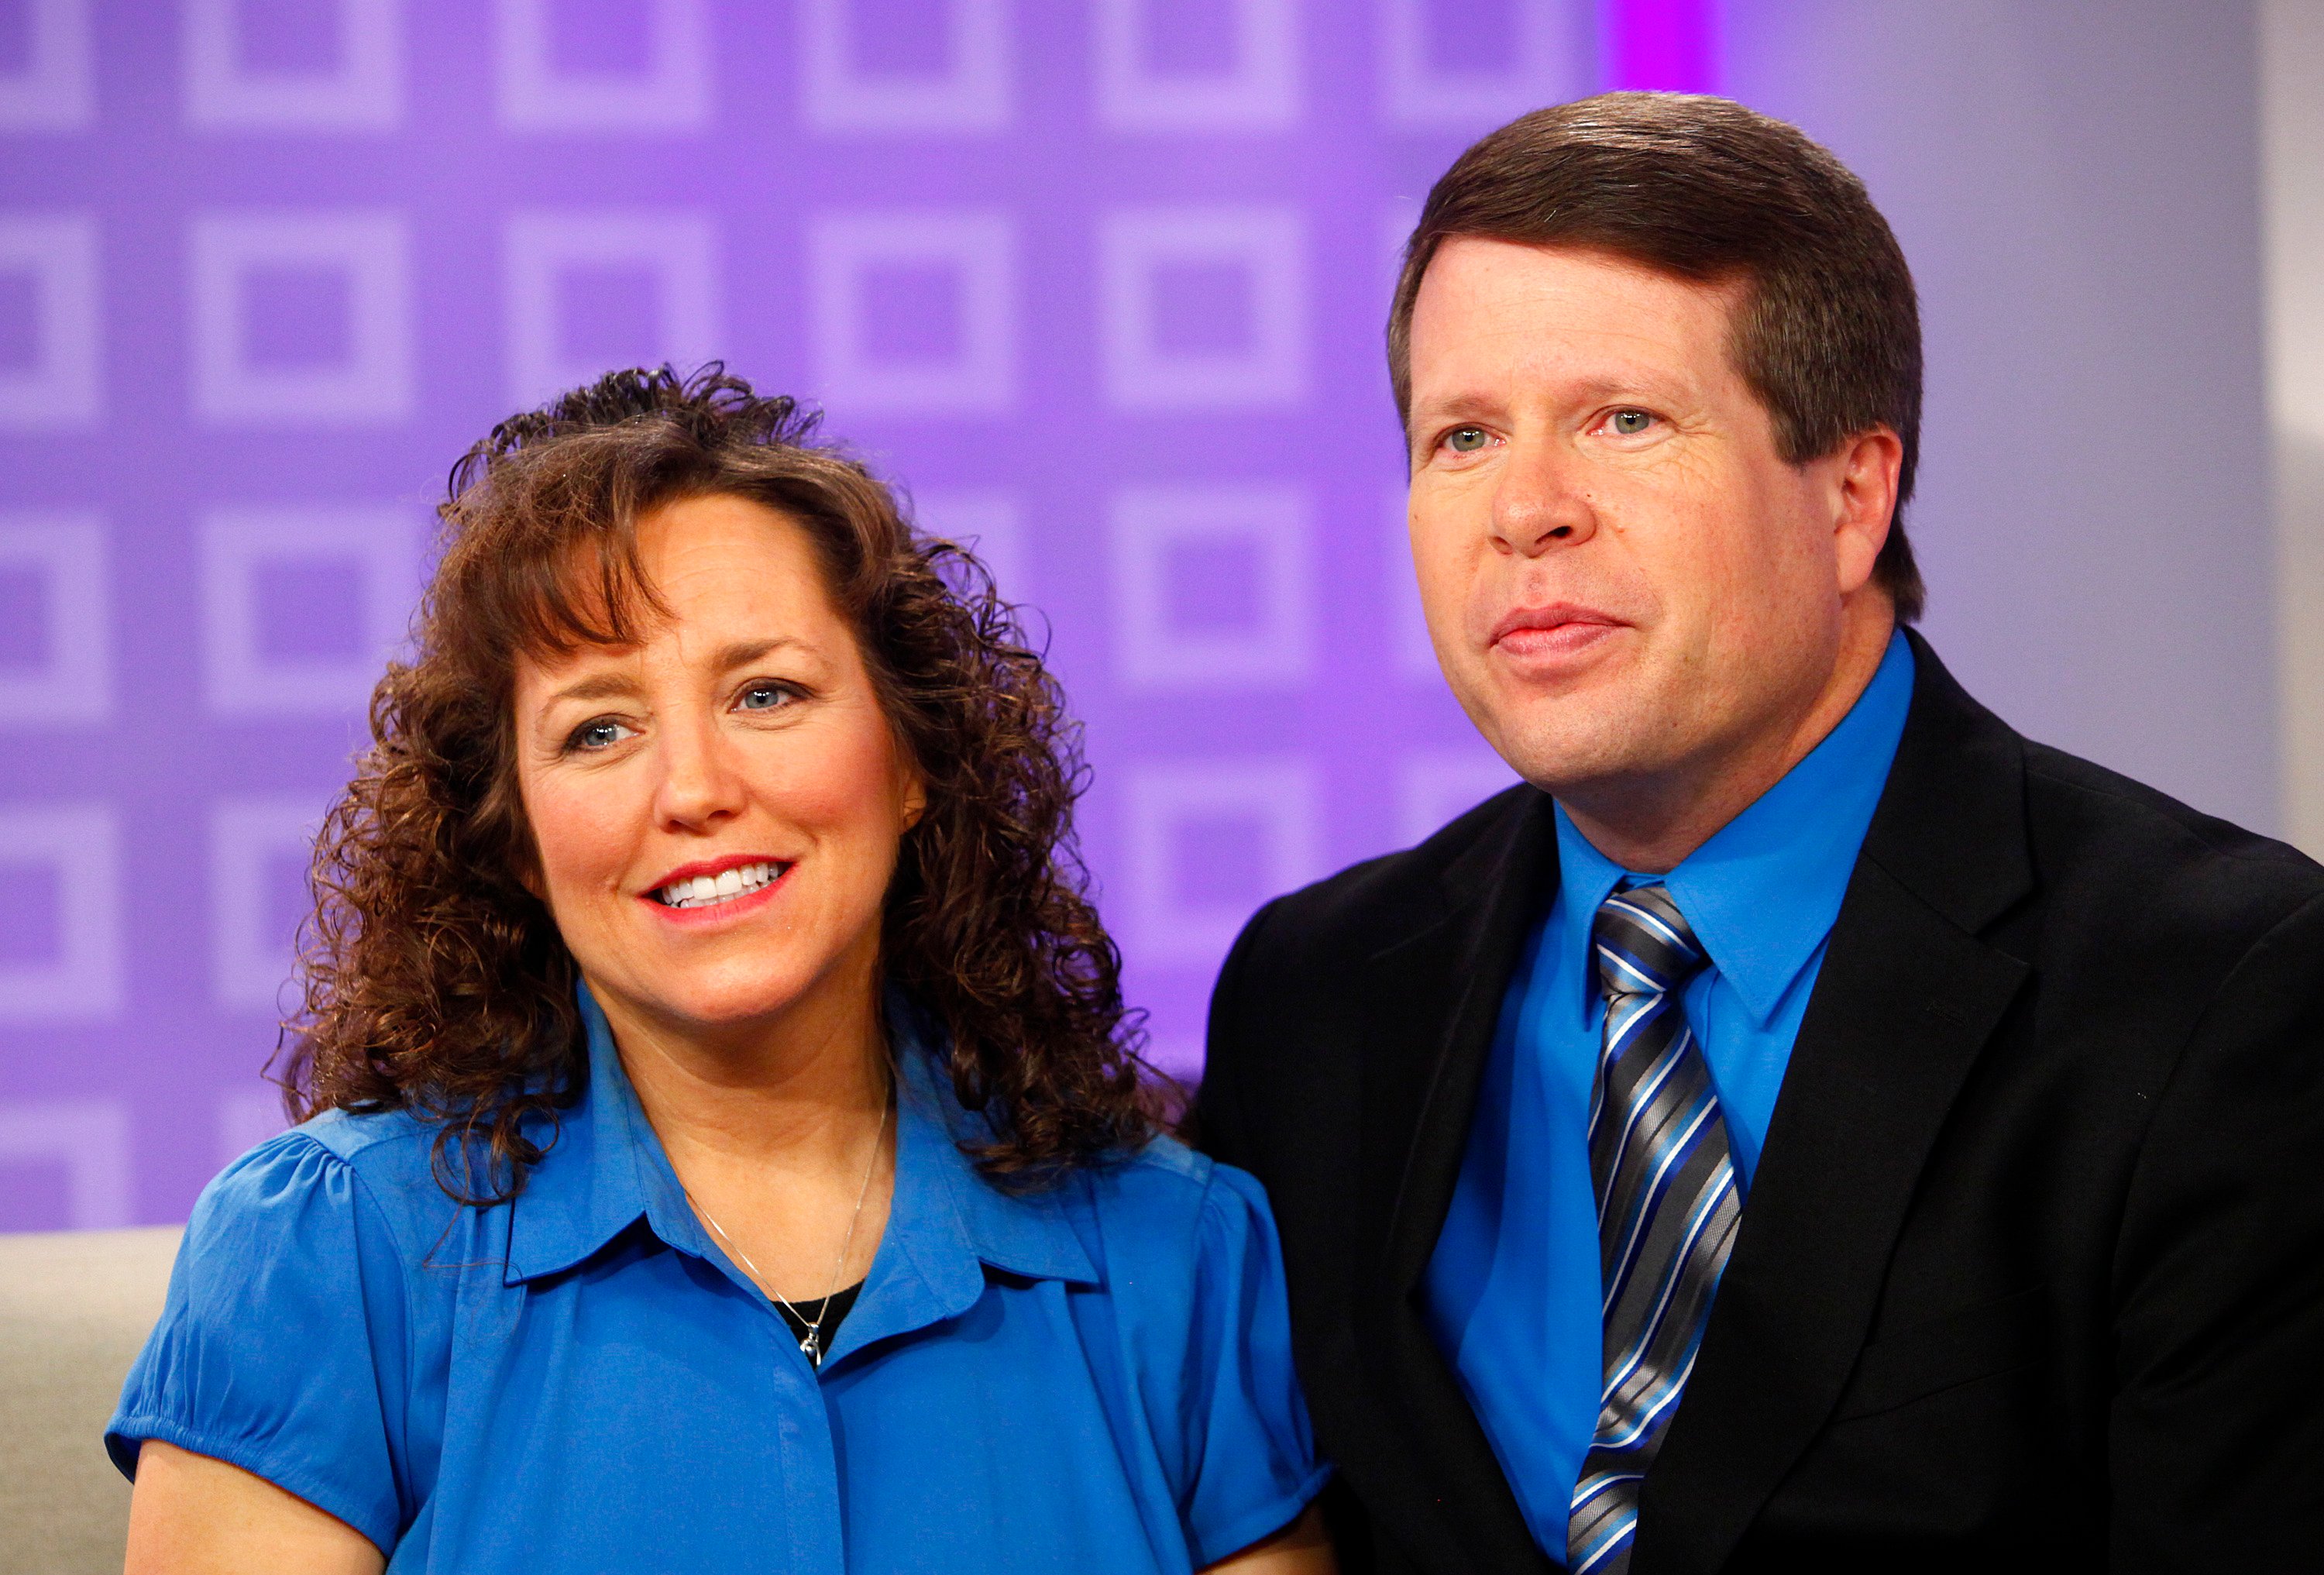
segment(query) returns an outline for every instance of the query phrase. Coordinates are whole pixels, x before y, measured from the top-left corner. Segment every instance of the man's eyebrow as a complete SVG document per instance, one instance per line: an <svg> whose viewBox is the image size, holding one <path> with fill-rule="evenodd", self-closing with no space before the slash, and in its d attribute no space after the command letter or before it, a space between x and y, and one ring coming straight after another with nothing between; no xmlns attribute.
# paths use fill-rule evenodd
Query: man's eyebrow
<svg viewBox="0 0 2324 1575"><path fill-rule="evenodd" d="M1407 442L1418 442L1425 428L1465 419L1481 419L1493 413L1492 401L1479 395L1462 393L1425 401L1414 400L1406 420Z"/></svg>
<svg viewBox="0 0 2324 1575"><path fill-rule="evenodd" d="M1577 402L1589 403L1631 395L1654 401L1684 397L1692 391L1692 380L1661 369L1646 368L1628 368L1576 381L1572 391Z"/></svg>
<svg viewBox="0 0 2324 1575"><path fill-rule="evenodd" d="M1577 377L1556 389L1561 402L1580 405L1629 396L1651 401L1686 398L1693 391L1689 382L1652 367L1624 367ZM1414 398L1407 424L1416 435L1420 426L1490 418L1502 413L1506 402L1494 396L1464 390L1428 399Z"/></svg>
<svg viewBox="0 0 2324 1575"><path fill-rule="evenodd" d="M1498 401L1480 393L1463 391L1426 399L1415 398L1411 407L1416 418L1425 413L1431 419L1484 415L1498 408Z"/></svg>

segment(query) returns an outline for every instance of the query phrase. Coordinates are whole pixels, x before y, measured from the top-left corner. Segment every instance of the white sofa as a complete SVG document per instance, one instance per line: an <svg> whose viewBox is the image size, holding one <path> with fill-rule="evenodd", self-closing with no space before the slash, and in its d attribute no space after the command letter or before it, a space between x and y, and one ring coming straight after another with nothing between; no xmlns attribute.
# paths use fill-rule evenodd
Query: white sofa
<svg viewBox="0 0 2324 1575"><path fill-rule="evenodd" d="M0 1235L0 1575L118 1575L123 1566L129 1490L103 1450L102 1431L117 1401L127 1369L159 1314L180 1230L163 1229Z"/></svg>

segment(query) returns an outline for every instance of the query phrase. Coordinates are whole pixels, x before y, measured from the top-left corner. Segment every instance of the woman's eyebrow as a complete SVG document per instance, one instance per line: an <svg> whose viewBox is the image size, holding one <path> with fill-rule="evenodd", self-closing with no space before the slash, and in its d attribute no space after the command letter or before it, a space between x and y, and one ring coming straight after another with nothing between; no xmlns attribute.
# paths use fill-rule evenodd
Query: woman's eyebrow
<svg viewBox="0 0 2324 1575"><path fill-rule="evenodd" d="M814 648L804 640L787 636L733 642L720 649L715 664L717 670L724 671L753 663L772 651L786 647L796 647L804 653L812 654Z"/></svg>
<svg viewBox="0 0 2324 1575"><path fill-rule="evenodd" d="M548 698L550 704L567 701L587 702L631 695L638 690L632 677L617 671L602 671L577 680L553 692Z"/></svg>
<svg viewBox="0 0 2324 1575"><path fill-rule="evenodd" d="M634 676L617 670L603 670L577 679L553 691L548 697L548 703L586 702L630 696L637 693L640 686ZM715 669L723 672L755 662L772 651L790 646L810 655L816 649L807 641L790 636L782 637L735 641L720 648L715 654Z"/></svg>

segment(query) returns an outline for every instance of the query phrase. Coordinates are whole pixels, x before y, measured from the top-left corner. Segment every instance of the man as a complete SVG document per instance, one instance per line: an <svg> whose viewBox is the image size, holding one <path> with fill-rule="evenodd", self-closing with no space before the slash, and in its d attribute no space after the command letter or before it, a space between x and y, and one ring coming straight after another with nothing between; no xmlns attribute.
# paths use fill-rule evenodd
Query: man
<svg viewBox="0 0 2324 1575"><path fill-rule="evenodd" d="M1923 590L1896 512L1912 490L1921 395L1917 309L1904 259L1858 180L1796 130L1719 99L1618 94L1530 115L1472 147L1434 189L1409 246L1388 340L1411 452L1410 538L1432 639L1450 684L1480 732L1526 780L1424 843L1274 902L1241 935L1218 984L1199 1122L1209 1147L1266 1182L1285 1237L1299 1361L1321 1440L1341 1466L1334 1523L1349 1568L1400 1570L2324 1570L2324 871L2300 855L2019 736L1963 693L1910 626Z"/></svg>

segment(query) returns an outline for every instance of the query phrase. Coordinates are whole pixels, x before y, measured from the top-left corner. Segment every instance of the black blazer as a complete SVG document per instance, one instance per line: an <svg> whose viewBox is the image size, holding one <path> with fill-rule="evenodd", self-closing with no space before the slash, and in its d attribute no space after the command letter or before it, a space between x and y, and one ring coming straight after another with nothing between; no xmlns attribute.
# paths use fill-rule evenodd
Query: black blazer
<svg viewBox="0 0 2324 1575"><path fill-rule="evenodd" d="M1691 1385L1642 1490L1636 1575L1719 1570L2324 1570L2324 870L2299 854L2017 734L1965 695L1916 637L1917 679L1907 727L1814 987ZM1522 787L1481 805L1416 849L1363 864L1267 906L1241 935L1218 982L1196 1122L1205 1147L1265 1182L1285 1239L1297 1357L1321 1441L1342 1472L1328 1508L1350 1569L1453 1574L1547 1570L1456 1377L1423 1326L1418 1289L1456 1179L1480 1077L1522 940L1557 885L1550 800Z"/></svg>

